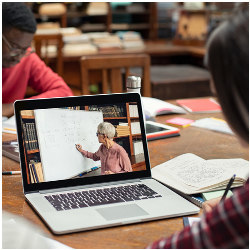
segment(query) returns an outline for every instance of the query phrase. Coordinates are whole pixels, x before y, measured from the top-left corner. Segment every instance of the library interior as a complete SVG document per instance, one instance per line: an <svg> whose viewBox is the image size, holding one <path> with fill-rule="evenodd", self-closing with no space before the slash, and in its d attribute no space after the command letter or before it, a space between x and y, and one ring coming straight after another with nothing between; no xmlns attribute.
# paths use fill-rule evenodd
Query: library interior
<svg viewBox="0 0 250 250"><path fill-rule="evenodd" d="M16 33L7 30L3 14L2 107L2 177L3 248L78 248L95 249L138 248L167 246L167 238L189 226L199 225L192 220L198 220L208 213L204 204L223 195L239 198L237 191L249 184L248 175L249 148L244 146L239 139L240 135L225 110L226 104L220 102L224 97L215 94L211 68L207 66L208 43L217 31L240 7L240 3L233 2L136 2L27 2L23 3L31 12L35 21L35 30L24 29L22 32L33 35L28 45L26 39L18 39L18 27L13 26ZM54 234L25 199L23 188L23 178L30 185L37 185L52 181L75 178L84 179L102 175L103 168L102 163L94 165L92 159L85 160L74 147L69 147L69 143L89 143L89 147L94 153L100 146L100 131L96 131L97 125L102 122L112 123L116 131L112 142L123 148L130 161L132 172L139 173L145 170L149 160L153 178L200 208L199 214L166 217L148 222L133 223L61 235ZM105 104L77 105L44 112L41 108L20 111L21 127L19 131L16 126L13 104L16 100L123 93L128 92L128 79L137 79L141 96L144 121L140 116L140 111L136 102L125 102ZM50 158L60 157L60 152L53 151L53 147L65 147L65 154L58 160L60 167L67 164L67 157L73 157L75 162L79 161L74 173L62 172L61 177L51 175L50 166L45 163L45 153ZM245 248L248 242L245 237L240 244L216 245L215 241L182 245L185 248L220 248ZM26 77L29 73L30 80L19 89L12 83ZM151 135L147 130L147 122L158 125L158 133ZM19 155L18 131L22 135L23 162ZM12 58L17 58L18 62L10 61L4 54L8 49ZM18 234L18 230L23 230L23 235L12 241L13 234ZM39 64L32 74L32 68L39 59ZM140 128L145 122L145 136ZM68 139L63 143L62 130ZM165 236L165 242L154 242ZM149 159L145 159L145 150L148 150ZM62 205L58 212L68 209ZM75 127L66 126L69 120ZM89 126L86 120L92 121L93 127ZM147 138L147 148L143 142L143 138ZM243 9L248 8L248 3L243 4ZM70 209L81 208L69 205ZM87 161L83 170L80 166ZM29 56L34 61L28 62Z"/></svg>

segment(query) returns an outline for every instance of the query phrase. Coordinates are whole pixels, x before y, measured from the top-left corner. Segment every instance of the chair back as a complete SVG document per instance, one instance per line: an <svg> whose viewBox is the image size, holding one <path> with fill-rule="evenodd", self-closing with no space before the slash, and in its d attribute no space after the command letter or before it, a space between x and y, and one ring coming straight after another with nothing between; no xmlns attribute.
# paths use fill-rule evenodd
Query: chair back
<svg viewBox="0 0 250 250"><path fill-rule="evenodd" d="M56 58L56 72L60 75L62 76L63 72L63 39L62 34L58 33L56 34L35 34L33 41L34 41L34 45L37 55L48 65L52 58Z"/></svg>
<svg viewBox="0 0 250 250"><path fill-rule="evenodd" d="M104 55L88 56L84 56L80 59L81 63L81 91L84 96L90 94L89 88L90 86L90 71L101 71L101 77L102 93L107 94L109 89L113 93L118 93L127 92L124 88L123 79L122 75L124 71L125 73L126 80L131 74L130 68L134 67L138 67L142 68L142 92L141 92L143 96L151 96L150 73L150 59L149 55L143 54L129 54L125 55Z"/></svg>
<svg viewBox="0 0 250 250"><path fill-rule="evenodd" d="M60 26L64 28L67 27L67 8L65 3L42 3L40 6L38 11L41 18L46 20L49 18L55 19L59 19L60 21Z"/></svg>

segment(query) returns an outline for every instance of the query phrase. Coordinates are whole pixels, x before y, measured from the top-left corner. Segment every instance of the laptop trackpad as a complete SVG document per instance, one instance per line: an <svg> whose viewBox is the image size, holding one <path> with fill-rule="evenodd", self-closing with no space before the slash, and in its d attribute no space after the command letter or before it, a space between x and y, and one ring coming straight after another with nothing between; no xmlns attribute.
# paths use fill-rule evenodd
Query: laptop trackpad
<svg viewBox="0 0 250 250"><path fill-rule="evenodd" d="M148 213L136 204L132 204L130 205L124 205L111 207L96 209L106 220L113 220L127 218L139 216L148 215Z"/></svg>

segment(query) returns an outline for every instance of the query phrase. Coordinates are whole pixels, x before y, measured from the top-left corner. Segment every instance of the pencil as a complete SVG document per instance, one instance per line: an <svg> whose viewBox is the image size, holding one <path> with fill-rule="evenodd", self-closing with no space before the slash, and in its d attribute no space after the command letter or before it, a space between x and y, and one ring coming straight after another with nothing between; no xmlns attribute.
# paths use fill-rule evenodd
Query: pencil
<svg viewBox="0 0 250 250"><path fill-rule="evenodd" d="M224 201L225 197L226 199L227 194L231 187L235 179L236 175L234 174L231 179L230 179L225 191L220 201L220 202Z"/></svg>
<svg viewBox="0 0 250 250"><path fill-rule="evenodd" d="M21 171L4 171L3 170L2 175L16 175L21 174Z"/></svg>

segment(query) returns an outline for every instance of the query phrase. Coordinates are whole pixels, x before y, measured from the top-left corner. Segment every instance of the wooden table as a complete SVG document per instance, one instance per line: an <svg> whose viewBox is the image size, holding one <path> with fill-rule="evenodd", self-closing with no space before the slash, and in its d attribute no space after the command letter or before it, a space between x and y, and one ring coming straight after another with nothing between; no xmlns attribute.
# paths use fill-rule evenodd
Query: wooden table
<svg viewBox="0 0 250 250"><path fill-rule="evenodd" d="M182 217L159 220L155 221L96 230L85 232L76 233L60 236L56 236L52 234L38 216L25 201L22 188L21 176L15 175L13 176L3 176L2 197L2 206L4 210L24 217L38 225L41 229L47 233L53 238L73 248L97 248L101 249L108 248L144 248L153 241L161 237L168 236L177 231L183 229ZM240 158L249 159L249 153L248 148L242 148L236 137L203 129L192 127L181 129L181 136L149 142L148 146L150 154L151 166L153 167L161 163L184 153L193 153L205 159L226 158ZM14 170L19 170L20 168L18 163L3 156L3 171ZM221 113L215 114L187 114L178 116L195 120L200 118L211 117L223 118ZM171 118L177 115L170 115L157 117L157 121L163 123L167 118ZM3 140L15 138L15 135L3 134Z"/></svg>
<svg viewBox="0 0 250 250"><path fill-rule="evenodd" d="M174 45L169 42L163 41L146 41L145 44L145 48L139 49L125 49L101 52L98 52L98 55L124 54L136 54L143 53L148 54L151 58L151 64L167 64L171 63L171 57L182 57L182 62L184 63L183 57L188 57L192 58L192 61L201 61L203 64L203 58L205 54L206 50L204 47L184 46ZM80 69L80 65L79 63L81 56L64 56L63 60L64 62L64 66L63 77L66 83L68 83L71 87L73 86L79 88L81 83L80 80L81 79L80 74L81 74ZM53 67L55 65L50 65Z"/></svg>

